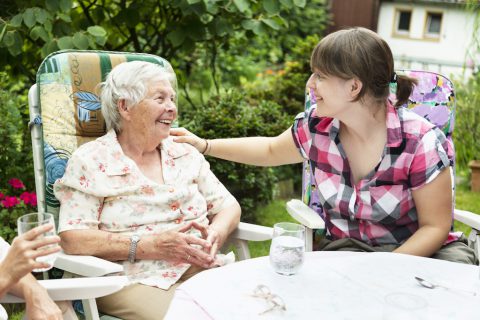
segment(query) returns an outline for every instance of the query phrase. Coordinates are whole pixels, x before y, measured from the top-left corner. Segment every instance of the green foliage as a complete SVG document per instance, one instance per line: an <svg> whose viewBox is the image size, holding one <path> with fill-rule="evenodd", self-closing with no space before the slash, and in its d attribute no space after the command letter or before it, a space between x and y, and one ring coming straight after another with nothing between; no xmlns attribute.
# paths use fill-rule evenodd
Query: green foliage
<svg viewBox="0 0 480 320"><path fill-rule="evenodd" d="M480 73L478 73L470 79L467 83L463 85L457 86L457 108L456 113L454 134L453 134L456 152L456 163L460 170L466 170L468 167L468 162L475 159L476 160L480 159L480 77Z"/></svg>
<svg viewBox="0 0 480 320"><path fill-rule="evenodd" d="M23 87L21 83L7 87L9 80L5 73L0 73L0 113L2 117L0 128L0 179L5 179L9 177L15 177L27 181L33 181L33 162L31 152L31 140L27 125L24 119L29 117L26 105L26 96L19 92L19 87Z"/></svg>
<svg viewBox="0 0 480 320"><path fill-rule="evenodd" d="M86 0L49 0L41 1L27 0L2 4L2 16L0 20L0 64L13 73L23 73L33 80L36 68L49 53L61 49L104 49L114 51L127 51L146 52L160 55L170 60L175 59L178 66L186 67L193 62L190 58L199 44L206 43L211 48L220 47L228 42L230 38L239 33L249 38L273 32L278 32L289 25L283 15L295 8L305 7L303 2L267 0L253 2L244 0L229 1L189 0L159 1L155 0L133 1L105 0L96 1Z"/></svg>
<svg viewBox="0 0 480 320"><path fill-rule="evenodd" d="M184 126L202 137L209 139L227 137L262 136L274 136L279 134L289 127L291 119L281 111L281 107L272 102L264 101L260 102L256 105L250 105L243 94L236 91L229 91L212 98L201 111L191 110L182 115L183 119L187 121ZM242 208L242 221L256 222L254 212L258 205L271 201L276 180L274 169L250 166L212 158L208 158L212 170L239 202Z"/></svg>
<svg viewBox="0 0 480 320"><path fill-rule="evenodd" d="M78 7L70 0L47 0L42 3L35 1L27 1L12 3L6 7L0 19L0 63L11 75L22 74L33 81L35 72L42 59L52 52L63 49L97 49L105 44L107 37L106 31L98 25L84 24L80 18Z"/></svg>
<svg viewBox="0 0 480 320"><path fill-rule="evenodd" d="M256 80L250 83L245 83L245 87L253 98L257 99L268 100L274 101L283 107L283 110L290 115L294 116L303 110L304 106L305 92L305 86L311 71L309 58L314 47L319 41L319 37L315 35L308 36L303 40L298 40L295 46L291 48L291 53L288 61L284 64L284 68L276 71L268 69L263 73L259 74Z"/></svg>

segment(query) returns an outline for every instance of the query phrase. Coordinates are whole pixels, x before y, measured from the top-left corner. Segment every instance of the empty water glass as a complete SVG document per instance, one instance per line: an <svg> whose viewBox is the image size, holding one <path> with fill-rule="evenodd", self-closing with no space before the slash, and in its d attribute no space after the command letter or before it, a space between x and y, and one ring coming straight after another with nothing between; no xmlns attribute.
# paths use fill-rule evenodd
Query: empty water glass
<svg viewBox="0 0 480 320"><path fill-rule="evenodd" d="M49 224L53 225L53 228L39 236L38 238L48 237L51 236L55 236L56 234L55 224L53 215L49 213L31 213L22 216L18 218L17 222L18 230L18 235L22 235L32 229L37 227ZM41 272L46 271L52 268L56 258L59 252L56 252L45 256L36 257L36 261L44 262L50 265L48 268L34 269L33 272ZM59 244L54 244L46 246L36 249L39 250L45 250L57 245Z"/></svg>
<svg viewBox="0 0 480 320"><path fill-rule="evenodd" d="M305 228L303 225L286 222L281 222L274 225L273 230L273 236L269 255L271 264L274 270L278 273L284 275L293 275L299 270L304 261L305 243Z"/></svg>

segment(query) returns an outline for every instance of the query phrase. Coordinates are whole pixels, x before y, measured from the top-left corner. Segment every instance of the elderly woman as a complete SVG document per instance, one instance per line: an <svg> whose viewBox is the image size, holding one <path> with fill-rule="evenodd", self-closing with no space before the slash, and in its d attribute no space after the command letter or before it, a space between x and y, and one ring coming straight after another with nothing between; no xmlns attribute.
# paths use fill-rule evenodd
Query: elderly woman
<svg viewBox="0 0 480 320"><path fill-rule="evenodd" d="M174 143L169 136L171 126L177 115L175 91L172 86L173 77L162 67L148 62L133 61L120 64L112 70L103 84L101 93L102 111L108 130L107 134L78 148L69 161L64 177L54 184L55 195L61 203L59 229L63 249L69 254L92 255L123 264L131 284L117 293L97 300L100 311L125 319L161 319L167 309L175 288L178 284L199 271L218 265L216 253L227 237L238 225L240 214L239 204L209 169L209 164L196 149L187 144Z"/></svg>

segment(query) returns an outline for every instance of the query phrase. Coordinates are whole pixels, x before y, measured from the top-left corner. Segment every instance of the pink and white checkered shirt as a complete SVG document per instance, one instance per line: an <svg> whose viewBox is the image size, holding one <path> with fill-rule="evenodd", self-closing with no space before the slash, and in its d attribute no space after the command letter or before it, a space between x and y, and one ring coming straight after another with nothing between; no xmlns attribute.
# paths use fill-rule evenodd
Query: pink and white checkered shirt
<svg viewBox="0 0 480 320"><path fill-rule="evenodd" d="M337 119L316 117L315 107L297 116L292 131L293 138L303 157L309 160L318 188L320 203L324 211L328 237L334 240L344 238L353 238L374 246L386 244L400 244L407 240L418 228L418 216L412 196L412 191L430 182L443 170L453 165L454 154L452 144L438 128L420 116L405 108L395 108L388 102L386 122L387 126L387 142L380 161L374 169L354 186L346 155L340 146L339 133L339 123ZM447 243L458 239L458 235L450 233Z"/></svg>

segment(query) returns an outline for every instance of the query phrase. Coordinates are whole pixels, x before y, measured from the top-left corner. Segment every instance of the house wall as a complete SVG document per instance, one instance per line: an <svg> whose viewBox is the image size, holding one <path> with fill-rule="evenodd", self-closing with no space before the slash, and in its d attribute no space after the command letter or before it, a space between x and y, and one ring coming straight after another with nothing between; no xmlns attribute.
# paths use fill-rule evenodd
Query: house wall
<svg viewBox="0 0 480 320"><path fill-rule="evenodd" d="M361 26L376 31L377 25L380 0L330 0L329 4L330 6L330 11L332 14L333 24L328 30L329 33L348 27Z"/></svg>
<svg viewBox="0 0 480 320"><path fill-rule="evenodd" d="M396 2L381 2L377 31L389 44L395 57L397 69L404 68L429 70L447 75L454 74L460 76L468 76L473 72L472 59L466 55L472 41L473 25L473 16L462 7L445 4L419 4ZM439 39L425 38L423 34L427 18L427 12L442 12L443 16ZM396 13L398 9L412 9L409 35L401 36L395 33L396 23Z"/></svg>

